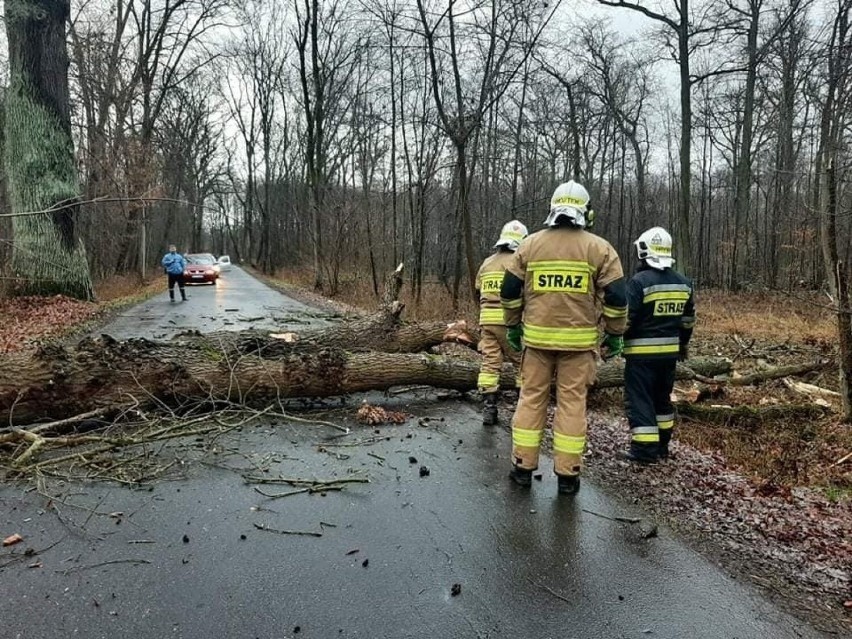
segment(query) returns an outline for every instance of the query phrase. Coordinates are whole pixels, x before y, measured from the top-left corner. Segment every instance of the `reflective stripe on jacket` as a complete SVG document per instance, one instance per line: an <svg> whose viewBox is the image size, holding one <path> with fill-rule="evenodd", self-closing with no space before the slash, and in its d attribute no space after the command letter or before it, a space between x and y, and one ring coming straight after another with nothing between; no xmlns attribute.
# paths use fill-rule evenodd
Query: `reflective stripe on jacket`
<svg viewBox="0 0 852 639"><path fill-rule="evenodd" d="M628 326L625 336L624 357L677 357L681 347L688 345L695 322L694 291L690 280L672 269L660 270L644 267L635 274L628 284Z"/></svg>
<svg viewBox="0 0 852 639"><path fill-rule="evenodd" d="M500 291L505 272L515 256L511 251L500 250L485 259L478 272L476 279L476 288L480 293L480 306L479 325L505 325L504 312L500 302Z"/></svg>
<svg viewBox="0 0 852 639"><path fill-rule="evenodd" d="M557 227L543 230L528 236L520 246L508 271L524 283L522 298L502 300L508 326L522 321L524 325L524 345L547 350L577 351L594 350L598 347L598 323L602 315L608 331L617 334L623 333L626 320L626 309L621 301L618 306L608 307L604 302L604 292L609 285L623 278L622 266L614 248L602 238L579 228L571 227Z"/></svg>

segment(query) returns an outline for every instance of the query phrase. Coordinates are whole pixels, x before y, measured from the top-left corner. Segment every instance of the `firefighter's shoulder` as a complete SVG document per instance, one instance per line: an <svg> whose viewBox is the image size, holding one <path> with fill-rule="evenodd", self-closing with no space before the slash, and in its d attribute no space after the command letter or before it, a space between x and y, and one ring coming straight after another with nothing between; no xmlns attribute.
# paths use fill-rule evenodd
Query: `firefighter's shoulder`
<svg viewBox="0 0 852 639"><path fill-rule="evenodd" d="M618 255L616 250L608 240L587 230L580 230L580 236L581 240L588 248L591 255L599 260L611 260L614 256L617 260Z"/></svg>
<svg viewBox="0 0 852 639"><path fill-rule="evenodd" d="M644 287L650 286L659 282L663 273L664 272L653 269L642 269L644 270L639 270L633 274L632 279L638 282Z"/></svg>
<svg viewBox="0 0 852 639"><path fill-rule="evenodd" d="M678 283L684 284L690 287L690 289L694 289L694 285L692 279L681 273L672 269L668 269L671 275L675 278Z"/></svg>

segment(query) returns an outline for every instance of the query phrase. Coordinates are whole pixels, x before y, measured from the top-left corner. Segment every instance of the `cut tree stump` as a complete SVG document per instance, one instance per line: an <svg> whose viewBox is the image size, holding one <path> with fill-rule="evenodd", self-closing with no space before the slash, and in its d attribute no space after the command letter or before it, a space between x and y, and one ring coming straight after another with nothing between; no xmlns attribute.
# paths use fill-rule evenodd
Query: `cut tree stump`
<svg viewBox="0 0 852 639"><path fill-rule="evenodd" d="M138 402L143 406L159 402L174 406L191 401L206 402L229 401L262 408L279 399L328 397L405 385L423 385L465 391L476 389L479 363L431 354L357 352L296 342L243 351L244 335L237 332L227 344L198 334L190 339L158 343L140 338L122 342L106 337L84 340L72 348L50 343L34 353L15 353L0 356L0 420L7 425L34 424L40 421L65 419L89 411ZM697 375L712 376L730 372L731 363L723 359L697 359L689 361L689 368L679 366L679 378L690 379ZM623 362L611 362L600 366L596 386L602 388L623 385ZM514 387L514 372L511 366L505 367L500 384L507 389Z"/></svg>

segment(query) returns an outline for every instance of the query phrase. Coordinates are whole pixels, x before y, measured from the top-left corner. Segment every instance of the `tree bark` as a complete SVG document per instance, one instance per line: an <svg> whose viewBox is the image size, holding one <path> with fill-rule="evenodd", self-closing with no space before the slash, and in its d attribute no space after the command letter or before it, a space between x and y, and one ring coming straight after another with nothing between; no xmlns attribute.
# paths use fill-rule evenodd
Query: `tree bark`
<svg viewBox="0 0 852 639"><path fill-rule="evenodd" d="M7 424L31 424L39 421L61 419L92 410L136 401L144 405L155 403L177 406L192 402L234 401L253 407L288 398L336 396L403 385L426 385L463 391L476 389L479 363L435 355L345 351L338 348L323 348L310 344L292 344L273 353L260 350L246 353L203 337L160 343L140 339L120 342L104 337L85 340L73 349L51 344L32 354L19 353L0 356L0 419ZM696 370L706 377L730 371L730 361L709 359L690 361L690 369L680 368L681 377L693 377ZM600 366L596 387L611 387L623 384L623 364L609 363ZM514 388L514 369L506 365L500 383L506 389Z"/></svg>
<svg viewBox="0 0 852 639"><path fill-rule="evenodd" d="M340 348L351 352L372 351L391 353L413 353L425 351L444 342L449 326L444 322L402 323L396 312L380 312L355 320L341 323L326 329L280 334L257 331L245 331L240 333L220 332L204 335L182 336L181 341L202 341L217 347L226 347L242 353L262 353L264 357L273 357L292 350L293 344L308 345L314 348ZM476 343L478 336L475 332L463 329L469 336L469 342Z"/></svg>
<svg viewBox="0 0 852 639"><path fill-rule="evenodd" d="M8 189L13 213L47 210L62 204L63 208L44 214L14 217L13 271L19 279L17 290L23 294L49 295L59 293L82 299L93 299L94 294L86 254L76 232L75 206L68 206L78 200L80 192L75 165L70 117L66 25L70 11L70 0L6 0L5 9L9 54L10 82L5 101L5 139L4 158Z"/></svg>
<svg viewBox="0 0 852 639"><path fill-rule="evenodd" d="M692 133L692 83L690 75L690 62L689 5L688 0L681 0L679 28L677 32L678 37L680 85L681 125L680 156L680 179L679 202L675 237L678 260L678 271L694 277L693 268L690 221L691 193L691 155Z"/></svg>

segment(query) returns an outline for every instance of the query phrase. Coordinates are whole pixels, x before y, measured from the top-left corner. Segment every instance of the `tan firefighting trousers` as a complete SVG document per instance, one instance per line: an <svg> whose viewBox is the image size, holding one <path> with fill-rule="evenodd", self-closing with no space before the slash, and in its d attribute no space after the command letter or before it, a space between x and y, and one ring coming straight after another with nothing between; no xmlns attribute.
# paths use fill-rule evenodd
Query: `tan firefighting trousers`
<svg viewBox="0 0 852 639"><path fill-rule="evenodd" d="M486 325L481 327L481 337L478 348L483 357L478 378L478 387L481 393L494 393L499 391L500 385L500 375L503 363L506 358L518 367L520 366L520 353L513 351L508 344L506 337L507 330L505 326L493 325ZM520 388L520 373L515 384Z"/></svg>
<svg viewBox="0 0 852 639"><path fill-rule="evenodd" d="M595 356L591 351L574 352L543 350L528 347L524 350L521 367L523 382L518 405L513 421L513 463L520 468L532 470L538 467L539 450L547 417L551 385L555 374L557 400L556 411L553 423L553 455L556 475L566 476L579 474L586 441L586 401L588 389L594 382L596 374Z"/></svg>

